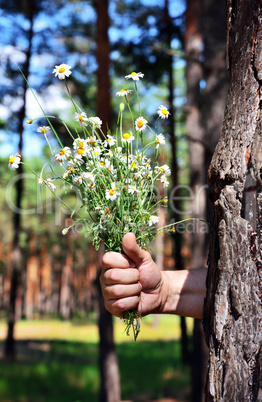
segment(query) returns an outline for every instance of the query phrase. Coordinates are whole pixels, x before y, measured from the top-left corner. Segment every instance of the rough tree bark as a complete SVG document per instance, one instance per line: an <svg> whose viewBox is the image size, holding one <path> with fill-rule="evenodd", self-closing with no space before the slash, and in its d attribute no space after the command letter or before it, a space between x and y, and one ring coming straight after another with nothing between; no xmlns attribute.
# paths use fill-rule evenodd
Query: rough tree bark
<svg viewBox="0 0 262 402"><path fill-rule="evenodd" d="M262 338L262 316L261 305L262 283L262 135L262 125L260 113L261 105L262 61L262 35L261 2L257 0L243 0L235 1L229 0L227 4L228 22L228 64L230 75L230 86L224 120L223 130L209 169L209 181L214 186L213 197L213 217L207 283L207 294L205 302L204 323L206 337L210 350L210 359L206 387L206 401L256 401L259 394L259 356Z"/></svg>

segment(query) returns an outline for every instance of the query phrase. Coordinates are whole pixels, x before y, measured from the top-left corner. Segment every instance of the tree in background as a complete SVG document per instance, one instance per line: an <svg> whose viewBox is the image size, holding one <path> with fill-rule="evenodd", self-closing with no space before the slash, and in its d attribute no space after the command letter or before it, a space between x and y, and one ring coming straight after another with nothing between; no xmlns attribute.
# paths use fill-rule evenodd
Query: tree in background
<svg viewBox="0 0 262 402"><path fill-rule="evenodd" d="M14 328L16 316L15 306L19 277L22 270L22 255L20 247L21 219L21 213L23 190L23 168L20 163L17 174L20 176L16 183L16 209L14 213L13 227L14 231L13 240L13 262L11 278L10 299L8 314L8 329L5 347L5 357L9 360L14 359L15 352L14 345ZM28 20L28 30L21 29L25 40L27 44L24 52L25 61L22 67L25 76L28 80L32 56L32 51L34 31L34 21L37 14L40 10L36 5L34 0L28 0L17 7L16 2L9 2L1 5L1 8L6 11L11 19L21 15ZM23 125L26 112L26 96L27 86L25 80L21 86L21 106L17 113L16 124L16 129L19 135L18 153L22 156L23 150Z"/></svg>
<svg viewBox="0 0 262 402"><path fill-rule="evenodd" d="M187 88L186 127L189 144L191 188L193 196L191 207L192 216L211 222L210 206L208 199L207 170L222 128L223 117L228 86L228 78L225 59L226 47L226 6L218 0L196 1L188 0L186 15L186 43L187 73L186 78ZM192 401L202 401L204 397L204 388L208 358L208 351L205 343L203 329L199 319L194 321L192 376ZM198 224L191 235L192 241L191 247L192 255L192 268L202 268L207 266L207 257L209 237L208 228L202 224ZM205 84L201 90L201 82Z"/></svg>
<svg viewBox="0 0 262 402"><path fill-rule="evenodd" d="M262 187L261 98L262 21L261 16L261 6L259 2L241 0L237 3L227 2L228 27L228 64L230 75L230 85L226 108L222 133L211 162L208 175L210 183L215 187L212 193L213 215L207 284L207 296L205 301L204 322L206 338L210 349L210 358L206 389L206 401L254 401L261 397L262 390L259 391L259 378L261 379L259 363L259 355L261 351L262 329L261 291L262 241Z"/></svg>
<svg viewBox="0 0 262 402"><path fill-rule="evenodd" d="M105 136L111 125L111 109L110 92L111 86L109 73L110 69L110 50L108 33L109 27L108 0L97 0L95 4L97 19L96 48L97 70L97 115L102 121L102 129ZM99 361L101 381L100 394L100 402L120 402L121 398L120 394L121 392L119 371L117 355L116 355L113 330L113 321L112 316L105 308L103 298L99 287L99 333L100 337L99 346ZM101 258L98 258L98 269L101 265ZM100 246L99 255L104 251Z"/></svg>

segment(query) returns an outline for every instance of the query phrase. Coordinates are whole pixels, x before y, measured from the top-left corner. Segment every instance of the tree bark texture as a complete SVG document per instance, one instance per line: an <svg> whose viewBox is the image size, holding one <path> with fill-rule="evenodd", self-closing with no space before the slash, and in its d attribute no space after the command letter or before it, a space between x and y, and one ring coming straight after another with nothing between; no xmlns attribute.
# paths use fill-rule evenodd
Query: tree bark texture
<svg viewBox="0 0 262 402"><path fill-rule="evenodd" d="M213 205L213 217L207 283L207 294L205 302L204 323L206 337L210 350L209 367L206 386L206 401L256 401L259 393L259 356L262 338L262 318L261 303L262 281L262 127L260 114L261 104L262 62L262 35L261 2L257 0L243 0L235 1L229 0L227 4L228 22L228 64L230 75L230 85L226 108L222 133L211 162L208 175L210 183L215 187L212 195Z"/></svg>

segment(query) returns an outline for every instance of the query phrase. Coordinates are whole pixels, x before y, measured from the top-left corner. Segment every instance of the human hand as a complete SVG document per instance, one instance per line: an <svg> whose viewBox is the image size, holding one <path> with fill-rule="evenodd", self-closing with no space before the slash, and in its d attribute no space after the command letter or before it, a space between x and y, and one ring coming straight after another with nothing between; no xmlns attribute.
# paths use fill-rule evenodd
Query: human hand
<svg viewBox="0 0 262 402"><path fill-rule="evenodd" d="M124 236L122 243L122 247L125 255L114 252L108 252L103 256L102 263L103 267L100 279L101 287L106 309L116 316L121 316L124 311L138 308L138 312L142 315L161 311L164 304L162 288L163 286L163 275L152 259L150 253L140 248L136 242L134 233L129 233Z"/></svg>

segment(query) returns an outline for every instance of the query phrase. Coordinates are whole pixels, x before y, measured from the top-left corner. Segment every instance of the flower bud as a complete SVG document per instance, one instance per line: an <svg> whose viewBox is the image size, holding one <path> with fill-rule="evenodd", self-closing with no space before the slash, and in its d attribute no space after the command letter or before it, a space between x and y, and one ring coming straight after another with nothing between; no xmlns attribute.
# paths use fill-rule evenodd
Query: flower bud
<svg viewBox="0 0 262 402"><path fill-rule="evenodd" d="M32 124L33 122L33 120L32 119L28 119L26 123L28 124Z"/></svg>
<svg viewBox="0 0 262 402"><path fill-rule="evenodd" d="M121 113L124 111L125 105L123 102L121 102L119 108Z"/></svg>

